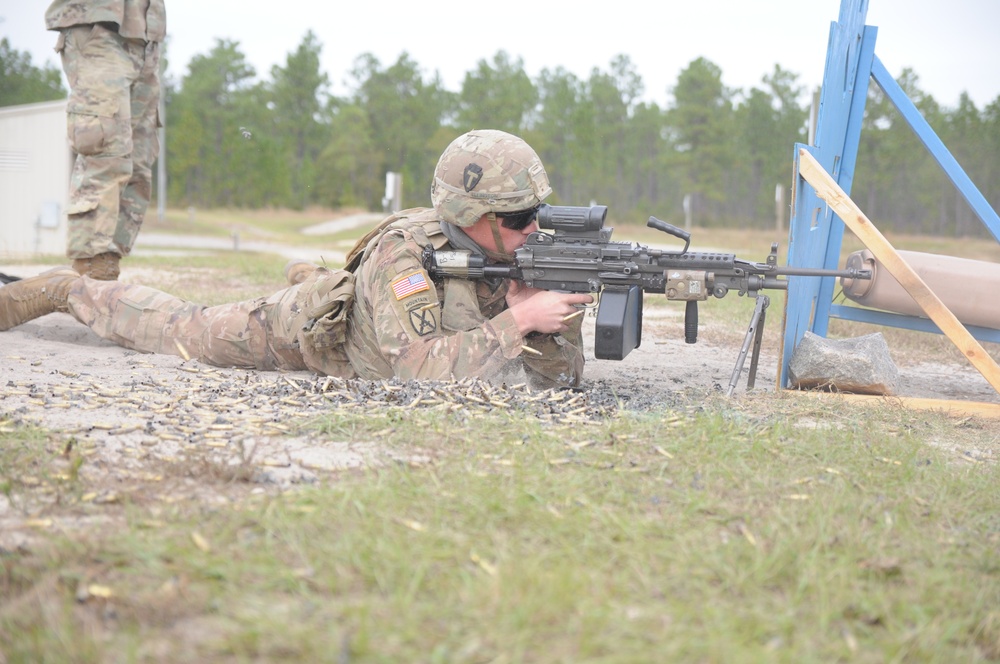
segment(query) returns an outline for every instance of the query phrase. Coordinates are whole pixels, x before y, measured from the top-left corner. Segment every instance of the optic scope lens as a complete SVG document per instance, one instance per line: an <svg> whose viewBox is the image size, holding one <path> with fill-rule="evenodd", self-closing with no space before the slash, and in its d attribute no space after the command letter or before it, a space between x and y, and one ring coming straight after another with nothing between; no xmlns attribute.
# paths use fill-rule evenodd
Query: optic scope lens
<svg viewBox="0 0 1000 664"><path fill-rule="evenodd" d="M554 229L579 232L586 231L596 231L602 229L607 213L607 206L597 205L588 207L578 206L554 206L542 204L539 208L537 217L540 229Z"/></svg>

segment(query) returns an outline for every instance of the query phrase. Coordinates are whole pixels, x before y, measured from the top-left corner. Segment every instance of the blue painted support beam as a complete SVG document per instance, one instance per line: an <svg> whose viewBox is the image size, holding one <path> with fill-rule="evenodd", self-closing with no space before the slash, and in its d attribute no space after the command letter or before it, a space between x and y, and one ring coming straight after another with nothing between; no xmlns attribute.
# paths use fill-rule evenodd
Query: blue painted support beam
<svg viewBox="0 0 1000 664"><path fill-rule="evenodd" d="M877 34L877 27L865 26L861 36L861 42L858 50L855 76L851 91L850 104L847 108L847 122L843 137L844 142L839 161L830 172L844 191L850 195L856 167L869 84ZM823 336L827 335L829 308L833 298L836 279L828 277L816 280L818 288L811 332ZM825 213L830 219L828 236L822 266L828 269L838 269L845 224L823 203ZM820 200L811 186L806 184L815 199ZM822 143L817 146L822 150Z"/></svg>
<svg viewBox="0 0 1000 664"><path fill-rule="evenodd" d="M927 149L996 240L1000 242L1000 217L978 189L897 82L888 72L877 55L872 63L871 76L890 100L919 139Z"/></svg>
<svg viewBox="0 0 1000 664"><path fill-rule="evenodd" d="M815 146L795 145L792 217L789 230L788 264L797 267L822 267L830 269L838 267L844 227L840 220L798 174L798 149L805 147L834 178L845 192L850 192L854 175L877 32L877 28L864 25L868 0L843 0L839 20L831 25L817 127ZM787 386L787 368L794 348L807 330L825 336L835 282L833 278L790 279L786 302L779 387Z"/></svg>
<svg viewBox="0 0 1000 664"><path fill-rule="evenodd" d="M940 329L934 322L927 318L904 315L854 306L832 305L830 312L831 318L855 321L889 327L893 327L931 333L942 333ZM964 325L970 334L979 341L984 341L1000 343L1000 330L970 325Z"/></svg>

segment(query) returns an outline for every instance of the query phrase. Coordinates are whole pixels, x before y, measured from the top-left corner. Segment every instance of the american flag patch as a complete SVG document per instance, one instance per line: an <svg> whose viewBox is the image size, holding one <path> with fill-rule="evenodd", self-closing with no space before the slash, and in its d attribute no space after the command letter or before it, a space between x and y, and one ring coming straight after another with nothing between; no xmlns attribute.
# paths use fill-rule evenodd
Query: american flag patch
<svg viewBox="0 0 1000 664"><path fill-rule="evenodd" d="M399 278L390 285L397 300L400 300L406 297L429 289L429 286L422 272L416 272L409 275Z"/></svg>

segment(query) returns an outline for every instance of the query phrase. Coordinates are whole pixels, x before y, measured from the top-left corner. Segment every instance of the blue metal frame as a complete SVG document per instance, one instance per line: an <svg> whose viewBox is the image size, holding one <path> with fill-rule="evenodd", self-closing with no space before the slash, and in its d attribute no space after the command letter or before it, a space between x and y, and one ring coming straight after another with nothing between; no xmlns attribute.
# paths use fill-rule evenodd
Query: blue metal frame
<svg viewBox="0 0 1000 664"><path fill-rule="evenodd" d="M1000 242L1000 219L901 88L874 53L877 28L864 25L869 0L842 0L839 20L831 25L815 142L815 146L795 144L792 216L790 225L788 264L792 266L838 268L844 228L843 223L818 196L813 188L799 176L799 149L807 149L849 195L854 174L869 81L873 78L996 239ZM826 337L830 317L930 332L941 332L929 319L832 304L835 278L791 279L787 296L779 386L788 385L788 366L794 349L807 331ZM978 339L1000 342L1000 330L969 326L969 332Z"/></svg>
<svg viewBox="0 0 1000 664"><path fill-rule="evenodd" d="M996 240L1000 243L1000 217L981 193L900 86L890 74L876 55L872 65L871 76L907 122L918 138L924 145Z"/></svg>
<svg viewBox="0 0 1000 664"><path fill-rule="evenodd" d="M930 319L897 314L855 306L835 305L830 308L830 316L834 318L857 321L890 327L902 328L925 332L942 334L940 328ZM1000 330L970 325L965 325L972 336L979 340L1000 343Z"/></svg>

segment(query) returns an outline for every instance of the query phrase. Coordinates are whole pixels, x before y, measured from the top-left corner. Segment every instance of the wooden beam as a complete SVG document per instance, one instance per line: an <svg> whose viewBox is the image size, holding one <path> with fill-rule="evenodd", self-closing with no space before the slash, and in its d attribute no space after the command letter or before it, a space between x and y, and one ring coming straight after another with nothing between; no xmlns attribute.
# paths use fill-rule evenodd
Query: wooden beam
<svg viewBox="0 0 1000 664"><path fill-rule="evenodd" d="M920 277L898 253L890 243L811 154L805 149L800 149L799 173L815 190L818 196L827 203L910 295L930 318L996 390L1000 394L1000 367Z"/></svg>
<svg viewBox="0 0 1000 664"><path fill-rule="evenodd" d="M831 399L841 399L849 404L856 403L871 405L898 405L908 409L933 411L943 413L950 416L964 417L973 416L1000 419L1000 405L986 402L949 400L909 397L900 397L853 394L805 390L788 390L784 393L814 398Z"/></svg>

